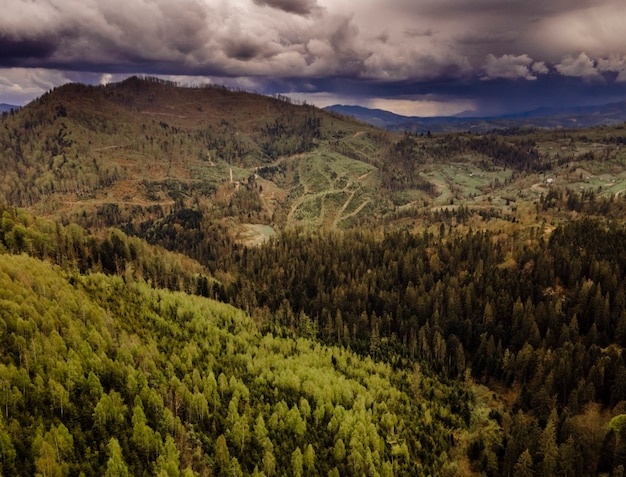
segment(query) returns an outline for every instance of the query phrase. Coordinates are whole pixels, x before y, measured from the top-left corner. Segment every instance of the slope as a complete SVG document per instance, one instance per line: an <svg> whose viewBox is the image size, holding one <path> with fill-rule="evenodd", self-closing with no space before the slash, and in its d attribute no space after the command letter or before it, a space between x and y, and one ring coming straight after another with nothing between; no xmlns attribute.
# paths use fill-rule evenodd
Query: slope
<svg viewBox="0 0 626 477"><path fill-rule="evenodd" d="M207 253L217 256L206 240L224 244L232 240L258 245L280 230L298 225L308 229L347 229L359 226L375 229L403 226L440 226L437 214L463 207L482 228L486 216L522 229L536 226L535 204L551 190L560 195L584 191L607 200L626 187L624 143L626 134L622 126L581 130L505 130L501 135L460 133L430 136L396 135L311 106L293 104L286 98L274 98L216 87L184 88L160 80L131 78L121 83L95 87L73 84L58 88L0 122L0 203L28 208L31 212L94 229L116 226L130 233L205 260ZM182 246L175 245L182 232L187 235ZM560 209L559 219L572 215Z"/></svg>
<svg viewBox="0 0 626 477"><path fill-rule="evenodd" d="M342 207L349 208L348 218L365 202L374 202L371 188L357 184L357 178L367 172L377 160L378 140L365 133L373 128L328 114L311 106L293 104L286 98L273 98L216 87L184 88L159 80L131 78L121 83L97 87L71 84L55 89L4 120L0 129L1 169L4 179L0 192L0 202L27 207L41 215L63 216L76 221L83 214L92 216L113 205L130 216L139 212L146 215L192 206L214 209L216 217L231 219L229 225L236 226L248 222L283 227L291 216L288 210L309 210L316 197L302 202L299 190L330 176L333 197L325 205L326 213L319 217L320 222L340 221L344 218L338 211ZM350 157L337 153L337 149L353 151ZM350 195L353 188L360 189L360 195Z"/></svg>
<svg viewBox="0 0 626 477"><path fill-rule="evenodd" d="M342 349L325 347L308 339L261 335L249 317L230 306L201 298L151 288L143 282L131 282L100 274L68 273L32 257L3 254L0 258L0 404L0 471L5 475L102 475L125 469L132 475L179 475L179 469L186 475L303 475L429 475L446 463L449 431L462 425L462 419L450 412L450 391L417 374L411 376ZM431 398L418 400L406 391L412 386Z"/></svg>

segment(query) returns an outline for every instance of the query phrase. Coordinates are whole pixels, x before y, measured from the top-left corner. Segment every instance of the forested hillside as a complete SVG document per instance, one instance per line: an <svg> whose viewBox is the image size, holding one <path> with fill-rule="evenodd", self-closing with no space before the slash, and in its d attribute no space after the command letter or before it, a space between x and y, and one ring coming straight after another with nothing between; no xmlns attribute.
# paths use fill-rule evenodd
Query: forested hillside
<svg viewBox="0 0 626 477"><path fill-rule="evenodd" d="M0 474L4 475L379 475L589 476L622 474L626 462L626 155L624 126L583 130L507 130L496 134L396 135L302 104L214 87L182 88L160 80L132 78L122 83L97 87L69 84L2 118L0 128Z"/></svg>
<svg viewBox="0 0 626 477"><path fill-rule="evenodd" d="M458 400L454 391L416 373L394 370L388 365L367 359L341 348L327 347L309 339L259 333L252 319L230 306L189 295L156 290L143 283L97 274L70 273L33 258L3 254L0 261L2 341L0 371L0 424L1 468L3 475L180 475L274 475L427 475L447 464L448 433L465 425L462 419L450 412L450 404Z"/></svg>
<svg viewBox="0 0 626 477"><path fill-rule="evenodd" d="M363 231L346 234L314 234L288 233L258 249L245 249L234 257L237 280L225 293L238 306L259 310L260 319L270 327L276 322L307 335L311 327L324 342L348 345L358 352L397 363L418 361L441 377L462 381L467 372L480 382L504 389L511 402L509 422L499 420L500 440L487 442L481 435L472 445L470 454L477 468L491 475L510 474L526 448L542 475L553 475L559 468L562 475L594 475L624 463L619 428L612 434L601 423L626 410L626 367L623 348L626 343L626 231L622 224L583 220L558 227L547 240L541 238L519 246L512 238L481 231L449 237L391 232L380 238ZM555 460L558 453L580 456L580 461ZM576 466L582 473L570 474Z"/></svg>

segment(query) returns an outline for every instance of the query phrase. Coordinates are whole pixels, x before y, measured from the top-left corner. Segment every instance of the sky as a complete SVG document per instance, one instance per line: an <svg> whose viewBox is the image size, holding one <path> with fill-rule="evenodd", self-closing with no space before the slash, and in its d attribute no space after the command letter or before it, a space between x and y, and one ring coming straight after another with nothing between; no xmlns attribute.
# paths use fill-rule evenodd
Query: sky
<svg viewBox="0 0 626 477"><path fill-rule="evenodd" d="M425 116L454 115L468 110L480 115L506 114L544 107L602 104L626 99L626 2L622 0L152 0L4 0L0 22L0 103L23 105L52 88L70 81L97 84L119 81L131 75L158 76L185 84L220 84L266 94L281 93L322 107L331 104L350 104L383 109L406 115Z"/></svg>

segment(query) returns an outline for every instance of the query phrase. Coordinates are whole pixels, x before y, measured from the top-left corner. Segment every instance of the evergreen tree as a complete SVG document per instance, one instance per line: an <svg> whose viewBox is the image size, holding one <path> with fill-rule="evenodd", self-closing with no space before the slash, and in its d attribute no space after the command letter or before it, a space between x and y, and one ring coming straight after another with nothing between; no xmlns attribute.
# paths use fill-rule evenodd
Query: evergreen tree
<svg viewBox="0 0 626 477"><path fill-rule="evenodd" d="M301 451L298 446L294 451L291 456L291 461L292 475L295 477L302 477L304 474L304 467L303 456Z"/></svg>
<svg viewBox="0 0 626 477"><path fill-rule="evenodd" d="M533 462L530 454L527 448L520 456L517 462L514 467L513 472L513 477L532 477L534 473L532 468L533 466Z"/></svg>
<svg viewBox="0 0 626 477"><path fill-rule="evenodd" d="M109 456L106 467L105 477L128 477L129 473L128 468L123 458L121 449L118 440L114 437L112 437L107 445Z"/></svg>
<svg viewBox="0 0 626 477"><path fill-rule="evenodd" d="M557 420L558 417L555 409L551 413L546 426L541 435L539 446L539 452L542 457L542 460L539 467L539 471L538 475L547 477L550 476L555 475L558 461L558 449L556 432Z"/></svg>

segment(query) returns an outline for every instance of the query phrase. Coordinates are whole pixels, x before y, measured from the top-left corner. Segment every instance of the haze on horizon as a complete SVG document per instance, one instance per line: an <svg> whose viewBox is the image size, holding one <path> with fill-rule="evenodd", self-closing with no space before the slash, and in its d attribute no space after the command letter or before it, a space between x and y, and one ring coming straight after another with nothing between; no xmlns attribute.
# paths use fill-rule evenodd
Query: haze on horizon
<svg viewBox="0 0 626 477"><path fill-rule="evenodd" d="M218 83L267 94L280 93L321 106L339 103L386 109L403 115L452 115L469 109L485 115L524 111L540 107L599 104L626 99L626 37L622 32L626 8L624 0L555 0L548 3L538 0L347 0L343 2L321 0L112 0L105 2L94 0L5 0L0 21L0 103L24 104L55 86L71 81L94 84L118 81L132 74L158 76L186 84Z"/></svg>

